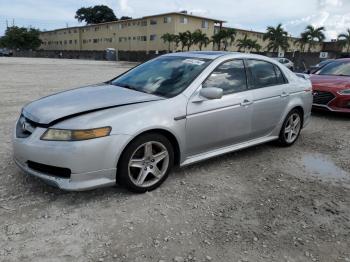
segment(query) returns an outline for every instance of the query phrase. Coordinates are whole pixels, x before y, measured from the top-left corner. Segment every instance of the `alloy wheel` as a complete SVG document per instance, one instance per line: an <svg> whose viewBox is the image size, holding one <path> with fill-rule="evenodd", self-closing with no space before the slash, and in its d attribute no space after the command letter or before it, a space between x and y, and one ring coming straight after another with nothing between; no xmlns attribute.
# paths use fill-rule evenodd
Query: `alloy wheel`
<svg viewBox="0 0 350 262"><path fill-rule="evenodd" d="M301 127L301 119L299 114L297 113L293 113L289 117L285 127L284 132L285 139L287 143L293 143L297 138L299 134Z"/></svg>
<svg viewBox="0 0 350 262"><path fill-rule="evenodd" d="M166 147L162 143L154 141L150 141L141 145L135 150L130 159L128 165L128 174L131 180L136 186L143 187L148 187L152 186L158 182L165 175L169 165L169 153Z"/></svg>

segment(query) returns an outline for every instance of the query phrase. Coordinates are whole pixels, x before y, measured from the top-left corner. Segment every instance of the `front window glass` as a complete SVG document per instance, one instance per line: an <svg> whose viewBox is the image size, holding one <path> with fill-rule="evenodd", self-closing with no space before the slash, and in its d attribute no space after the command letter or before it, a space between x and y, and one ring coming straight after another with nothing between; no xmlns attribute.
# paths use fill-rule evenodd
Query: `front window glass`
<svg viewBox="0 0 350 262"><path fill-rule="evenodd" d="M223 93L225 94L243 91L247 90L246 76L244 64L242 60L231 60L233 61L226 62L217 67L202 85L203 88L211 87L215 87L223 89Z"/></svg>
<svg viewBox="0 0 350 262"><path fill-rule="evenodd" d="M323 67L318 71L317 70L316 74L321 75L326 75L345 76L350 76L350 63L345 61L336 61L328 64Z"/></svg>
<svg viewBox="0 0 350 262"><path fill-rule="evenodd" d="M114 85L131 89L138 91L152 94L167 97L172 97L177 95L187 88L190 83L198 76L200 72L210 64L211 60L198 58L170 56L165 56L145 63L114 79L111 83Z"/></svg>

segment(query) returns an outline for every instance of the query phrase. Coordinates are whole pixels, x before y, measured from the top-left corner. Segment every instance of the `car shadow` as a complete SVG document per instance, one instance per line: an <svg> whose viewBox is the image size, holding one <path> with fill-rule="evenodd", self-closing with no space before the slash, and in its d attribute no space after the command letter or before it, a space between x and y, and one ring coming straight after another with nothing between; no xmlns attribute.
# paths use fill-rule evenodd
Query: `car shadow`
<svg viewBox="0 0 350 262"><path fill-rule="evenodd" d="M346 113L334 112L322 110L312 110L312 117L316 117L323 118L329 120L350 121L350 113Z"/></svg>

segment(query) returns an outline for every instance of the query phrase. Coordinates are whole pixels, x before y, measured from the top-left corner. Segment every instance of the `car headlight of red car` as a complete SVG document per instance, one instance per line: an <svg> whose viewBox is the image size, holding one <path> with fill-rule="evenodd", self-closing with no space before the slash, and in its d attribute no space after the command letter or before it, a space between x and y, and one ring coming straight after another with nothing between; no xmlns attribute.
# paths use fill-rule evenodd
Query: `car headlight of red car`
<svg viewBox="0 0 350 262"><path fill-rule="evenodd" d="M346 89L344 90L338 91L338 94L343 95L350 95L350 89Z"/></svg>

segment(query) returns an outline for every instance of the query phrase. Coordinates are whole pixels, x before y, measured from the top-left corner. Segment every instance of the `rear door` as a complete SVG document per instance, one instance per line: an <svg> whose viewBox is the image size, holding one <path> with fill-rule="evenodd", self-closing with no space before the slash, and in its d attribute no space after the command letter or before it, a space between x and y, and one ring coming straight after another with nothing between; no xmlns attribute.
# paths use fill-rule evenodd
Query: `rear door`
<svg viewBox="0 0 350 262"><path fill-rule="evenodd" d="M281 120L282 115L286 108L289 100L289 93L287 81L279 67L272 63L262 60L248 59L246 61L248 72L249 87L253 92L252 132L252 137L255 138L266 136L272 132Z"/></svg>

